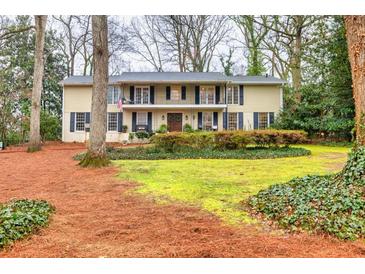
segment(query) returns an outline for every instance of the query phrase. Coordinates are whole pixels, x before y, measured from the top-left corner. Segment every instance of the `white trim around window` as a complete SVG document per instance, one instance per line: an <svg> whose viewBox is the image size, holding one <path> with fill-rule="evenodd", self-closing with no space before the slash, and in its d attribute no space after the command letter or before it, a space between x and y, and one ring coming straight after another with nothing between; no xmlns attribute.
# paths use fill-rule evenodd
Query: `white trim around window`
<svg viewBox="0 0 365 274"><path fill-rule="evenodd" d="M215 86L200 86L199 99L199 103L202 104L215 104ZM213 94L208 94L211 93ZM203 94L204 93L206 94Z"/></svg>
<svg viewBox="0 0 365 274"><path fill-rule="evenodd" d="M117 132L118 130L118 113L116 112L108 112L107 115L107 131L110 132Z"/></svg>
<svg viewBox="0 0 365 274"><path fill-rule="evenodd" d="M149 104L150 102L150 86L135 86L134 89L134 100L135 104ZM141 93L139 97L138 92L140 92ZM144 95L148 94L147 95L147 96Z"/></svg>
<svg viewBox="0 0 365 274"><path fill-rule="evenodd" d="M85 112L76 112L75 115L75 132L85 132L85 126L86 116Z"/></svg>
<svg viewBox="0 0 365 274"><path fill-rule="evenodd" d="M108 85L107 98L107 104L110 105L114 105L118 104L119 98L121 98L121 93L122 95L121 88L118 86L114 86L110 85L109 87Z"/></svg>
<svg viewBox="0 0 365 274"><path fill-rule="evenodd" d="M148 112L137 112L136 121L136 125L140 125L139 126L143 125L147 126L148 124Z"/></svg>
<svg viewBox="0 0 365 274"><path fill-rule="evenodd" d="M227 104L232 105L239 105L239 85L231 85L233 86L228 86L226 92L227 100Z"/></svg>

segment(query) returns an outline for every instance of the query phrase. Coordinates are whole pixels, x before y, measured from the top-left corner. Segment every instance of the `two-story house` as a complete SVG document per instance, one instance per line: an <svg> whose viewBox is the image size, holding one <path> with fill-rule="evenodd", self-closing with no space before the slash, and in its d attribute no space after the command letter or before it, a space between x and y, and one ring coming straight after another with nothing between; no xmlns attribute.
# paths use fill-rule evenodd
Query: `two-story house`
<svg viewBox="0 0 365 274"><path fill-rule="evenodd" d="M283 96L282 85L286 82L275 77L265 76L226 76L221 73L213 72L125 72L118 76L110 76L107 97L108 106L107 113L107 142L121 142L121 133L126 126L128 132L134 132L143 130L154 131L164 124L168 126L169 131L182 131L184 124L190 124L193 129L208 130L217 130L264 129L270 126L283 105ZM62 140L66 142L83 142L87 138L87 126L90 122L90 116L92 92L92 76L73 76L63 80L63 103Z"/></svg>

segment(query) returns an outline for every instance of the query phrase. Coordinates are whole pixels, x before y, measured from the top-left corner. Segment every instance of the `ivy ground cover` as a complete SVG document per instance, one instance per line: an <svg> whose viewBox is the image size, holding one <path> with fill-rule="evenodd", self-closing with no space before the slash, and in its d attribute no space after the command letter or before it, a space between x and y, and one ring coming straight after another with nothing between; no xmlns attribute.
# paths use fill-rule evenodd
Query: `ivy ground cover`
<svg viewBox="0 0 365 274"><path fill-rule="evenodd" d="M225 160L205 159L167 160L119 160L114 162L120 169L119 178L139 183L136 192L152 196L161 203L180 202L199 207L219 216L225 222L235 224L254 221L244 209L242 201L264 189L274 184L288 181L296 177L301 177L309 174L320 175L331 174L340 171L346 161L349 148L312 145L299 145L311 151L311 156L287 158L252 160L230 159Z"/></svg>

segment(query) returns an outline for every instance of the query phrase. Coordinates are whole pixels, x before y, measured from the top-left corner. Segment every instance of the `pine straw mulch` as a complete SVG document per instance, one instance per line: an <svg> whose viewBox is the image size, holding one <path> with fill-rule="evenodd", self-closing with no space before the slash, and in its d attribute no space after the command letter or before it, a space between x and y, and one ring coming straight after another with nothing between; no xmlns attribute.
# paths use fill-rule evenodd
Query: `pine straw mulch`
<svg viewBox="0 0 365 274"><path fill-rule="evenodd" d="M78 166L71 156L84 150L84 145L51 143L45 146L41 152L27 154L24 147L8 150L13 153L0 152L0 203L15 198L44 199L52 203L57 208L49 226L43 229L31 237L17 242L12 246L0 252L0 257L365 257L365 243L360 241L354 242L345 242L326 236L319 236L304 234L286 234L246 225L235 227L226 226L214 216L195 208L177 204L167 205L158 205L150 198L131 194L131 189L136 185L116 179L117 168L111 167L100 169L85 169Z"/></svg>

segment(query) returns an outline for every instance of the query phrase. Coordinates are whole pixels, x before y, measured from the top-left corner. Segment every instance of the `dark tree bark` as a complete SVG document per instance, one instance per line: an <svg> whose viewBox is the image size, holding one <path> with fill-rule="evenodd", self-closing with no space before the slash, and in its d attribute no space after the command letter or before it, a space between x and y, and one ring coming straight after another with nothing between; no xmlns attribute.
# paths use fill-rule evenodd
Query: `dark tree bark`
<svg viewBox="0 0 365 274"><path fill-rule="evenodd" d="M91 115L90 143L88 149L88 151L85 157L80 163L81 166L103 167L109 164L106 153L106 143L105 145L106 135L107 109L107 99L108 73L108 60L109 56L108 47L108 37L107 16L92 16L93 49L93 58L94 66L92 100Z"/></svg>
<svg viewBox="0 0 365 274"><path fill-rule="evenodd" d="M41 148L40 123L40 111L42 88L42 83L44 71L44 51L45 31L47 19L47 16L39 15L35 15L35 28L36 32L35 49L34 77L33 79L32 102L31 108L30 129L30 140L28 148L28 152L32 152L39 151Z"/></svg>
<svg viewBox="0 0 365 274"><path fill-rule="evenodd" d="M349 58L351 66L353 87L353 95L355 103L355 116L356 138L358 145L363 146L365 145L365 16L345 16L346 37L347 37L348 48Z"/></svg>

